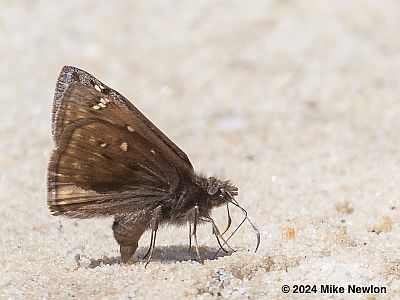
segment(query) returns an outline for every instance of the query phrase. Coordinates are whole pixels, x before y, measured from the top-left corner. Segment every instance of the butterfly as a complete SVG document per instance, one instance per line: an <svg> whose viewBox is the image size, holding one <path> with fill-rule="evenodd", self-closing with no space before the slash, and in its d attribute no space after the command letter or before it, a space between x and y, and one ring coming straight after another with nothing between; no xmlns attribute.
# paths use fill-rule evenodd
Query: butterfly
<svg viewBox="0 0 400 300"><path fill-rule="evenodd" d="M88 73L73 66L64 66L57 80L52 111L52 133L55 145L49 160L47 181L48 193L47 203L52 214L75 218L112 217L114 221L112 227L114 236L120 248L121 262L126 263L131 262L131 258L137 249L139 240L145 231L151 230L150 245L146 254L147 263L151 260L155 247L157 231L160 225L168 224L175 225L189 224L190 250L192 238L195 245L198 261L203 262L197 240L197 227L199 223L210 223L222 250L230 237L226 239L222 236L231 224L228 203L238 207L244 212L245 216L241 224L247 219L257 234L257 251L260 241L260 235L256 227L249 220L246 212L235 200L239 189L230 182L200 175L196 173L187 155L178 147L149 120L127 99ZM226 204L228 211L228 223L227 228L222 234L211 217L211 209Z"/></svg>

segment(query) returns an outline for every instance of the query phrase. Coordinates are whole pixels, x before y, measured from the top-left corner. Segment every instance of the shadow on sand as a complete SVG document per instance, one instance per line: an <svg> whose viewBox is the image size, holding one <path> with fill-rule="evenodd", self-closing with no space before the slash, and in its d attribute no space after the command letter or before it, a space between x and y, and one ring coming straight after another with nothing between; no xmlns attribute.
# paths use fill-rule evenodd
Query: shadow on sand
<svg viewBox="0 0 400 300"><path fill-rule="evenodd" d="M188 254L187 247L183 246L160 246L155 249L153 256L151 261L172 262L177 262L186 261L197 260L197 256L194 247ZM219 248L209 247L204 246L199 248L203 260L213 260L221 257L228 256L232 252L226 253L221 250L216 254ZM111 265L120 264L120 256L110 257L105 256L100 259L91 259L90 265L87 267L93 268L104 265ZM133 262L146 262L146 259L141 258L147 253L147 248L140 247L136 253L133 258Z"/></svg>

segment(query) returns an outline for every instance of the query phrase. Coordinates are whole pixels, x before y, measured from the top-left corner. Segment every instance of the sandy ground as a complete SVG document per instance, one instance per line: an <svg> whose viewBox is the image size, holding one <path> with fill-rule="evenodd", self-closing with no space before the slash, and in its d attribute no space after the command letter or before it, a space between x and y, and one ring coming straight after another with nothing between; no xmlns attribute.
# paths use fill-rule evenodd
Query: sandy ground
<svg viewBox="0 0 400 300"><path fill-rule="evenodd" d="M124 1L111 5L111 1L6 1L0 9L0 222L0 298L19 299L51 298L148 299L155 297L212 299L218 297L231 299L260 298L330 298L333 294L321 294L320 285L345 286L346 292L333 298L400 299L400 158L399 154L400 110L400 5L398 1L266 1L210 1ZM88 71L126 96L186 152L198 171L230 179L241 188L238 199L262 232L260 250L254 254L255 238L250 226L243 226L230 242L237 253L211 259L218 246L208 226L201 227L199 235L203 254L208 258L203 266L196 262L194 253L187 254L187 228L164 228L159 233L154 261L145 269L142 260L130 266L120 265L118 247L112 236L111 220L72 220L51 216L46 205L46 171L48 157L53 146L50 127L50 114L55 80L64 64L75 65ZM284 285L317 285L317 294L283 294L280 288ZM348 294L349 285L386 287L386 294ZM222 228L226 221L225 210L219 209L213 215ZM149 240L148 234L141 240L137 255L144 255ZM233 211L234 225L240 221L241 212Z"/></svg>

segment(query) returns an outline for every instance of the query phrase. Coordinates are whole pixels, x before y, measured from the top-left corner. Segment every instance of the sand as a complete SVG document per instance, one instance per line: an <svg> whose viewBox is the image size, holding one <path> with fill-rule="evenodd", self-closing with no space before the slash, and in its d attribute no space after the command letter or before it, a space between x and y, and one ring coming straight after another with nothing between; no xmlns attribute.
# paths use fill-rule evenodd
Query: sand
<svg viewBox="0 0 400 300"><path fill-rule="evenodd" d="M400 299L400 158L398 149L400 145L400 5L398 1L200 1L100 1L46 1L3 2L0 12L0 239L0 299L88 299L162 299L213 299L264 299L284 298L348 299ZM261 231L261 246L254 254L255 237L249 225L242 226L229 243L237 252L212 259L218 245L208 225L199 228L199 241L206 260L204 265L197 263L195 252L187 253L188 229L168 227L160 230L154 260L145 268L140 256L146 252L150 233L141 239L134 265L119 265L119 252L111 230L112 220L72 220L51 216L46 204L46 175L47 161L52 148L50 113L55 81L62 66L68 64L85 69L132 100L136 106L187 153L197 171L233 180L240 190L238 200ZM385 294L348 293L347 285L385 287ZM294 285L316 285L317 291L310 294L293 294ZM322 293L320 285L335 285L346 289L343 294ZM227 219L222 207L212 214L222 229ZM232 208L235 226L243 215ZM292 288L287 295L281 291L283 284Z"/></svg>

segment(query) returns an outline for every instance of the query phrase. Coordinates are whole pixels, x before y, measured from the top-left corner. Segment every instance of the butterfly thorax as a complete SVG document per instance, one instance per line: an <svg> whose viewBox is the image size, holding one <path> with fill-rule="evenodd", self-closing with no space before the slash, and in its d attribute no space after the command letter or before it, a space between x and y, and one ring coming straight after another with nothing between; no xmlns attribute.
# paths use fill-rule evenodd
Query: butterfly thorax
<svg viewBox="0 0 400 300"><path fill-rule="evenodd" d="M237 194L238 189L228 181L222 181L213 177L208 178L200 175L196 175L192 182L184 184L179 192L175 192L170 201L164 201L162 210L164 222L173 223L177 225L183 225L194 218L193 213L196 206L198 207L198 212L200 216L209 217L212 209L225 204Z"/></svg>

